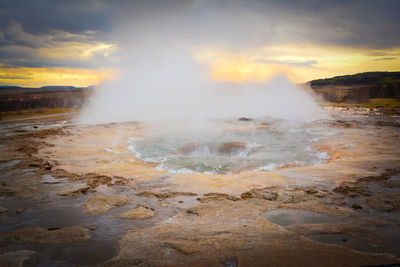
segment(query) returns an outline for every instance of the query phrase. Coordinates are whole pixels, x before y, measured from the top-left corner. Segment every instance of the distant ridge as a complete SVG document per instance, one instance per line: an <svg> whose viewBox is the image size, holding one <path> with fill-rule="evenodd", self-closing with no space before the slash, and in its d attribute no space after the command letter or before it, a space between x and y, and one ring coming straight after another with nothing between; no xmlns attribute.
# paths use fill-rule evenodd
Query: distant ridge
<svg viewBox="0 0 400 267"><path fill-rule="evenodd" d="M367 72L350 75L337 76L330 78L313 80L309 82L311 87L326 86L346 86L369 85L385 84L396 83L400 83L400 71L396 72Z"/></svg>
<svg viewBox="0 0 400 267"><path fill-rule="evenodd" d="M393 98L400 99L400 72L365 72L352 75L337 76L332 78L314 80L308 83L317 94L322 95L325 100L333 102L340 102L344 101L356 103L359 102L367 102L373 98Z"/></svg>
<svg viewBox="0 0 400 267"><path fill-rule="evenodd" d="M40 88L45 89L74 89L77 87L73 86L43 86Z"/></svg>
<svg viewBox="0 0 400 267"><path fill-rule="evenodd" d="M0 90L26 90L45 91L58 91L81 90L93 88L93 86L84 87L66 86L51 86L33 87L24 87L16 86L2 85L1 87L0 85Z"/></svg>
<svg viewBox="0 0 400 267"><path fill-rule="evenodd" d="M22 89L22 87L16 86L12 86L2 85L4 86L0 86L0 90L13 89Z"/></svg>

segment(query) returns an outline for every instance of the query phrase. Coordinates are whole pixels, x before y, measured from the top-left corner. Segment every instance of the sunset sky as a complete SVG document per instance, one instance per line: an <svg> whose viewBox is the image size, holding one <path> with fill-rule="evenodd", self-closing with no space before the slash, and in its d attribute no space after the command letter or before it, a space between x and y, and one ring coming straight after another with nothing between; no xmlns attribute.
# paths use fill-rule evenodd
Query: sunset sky
<svg viewBox="0 0 400 267"><path fill-rule="evenodd" d="M358 0L354 1L334 0L307 0L303 1L287 0L249 0L245 1L231 0L113 1L99 0L75 1L42 0L38 1L0 0L0 85L12 85L38 87L48 85L63 85L84 86L95 85L121 77L124 73L124 62L130 53L146 51L148 60L157 66L156 54L159 46L165 43L168 48L173 44L187 48L194 60L207 68L210 79L237 82L266 80L278 72L284 72L295 82L301 83L314 79L370 71L400 71L400 0ZM137 49L136 44L141 44L145 38L146 44L158 43L144 50Z"/></svg>

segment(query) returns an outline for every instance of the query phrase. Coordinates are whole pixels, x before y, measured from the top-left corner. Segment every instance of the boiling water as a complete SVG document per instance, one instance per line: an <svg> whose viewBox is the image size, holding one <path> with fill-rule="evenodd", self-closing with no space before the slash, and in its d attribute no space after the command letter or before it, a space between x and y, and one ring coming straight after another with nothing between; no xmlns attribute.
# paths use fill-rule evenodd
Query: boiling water
<svg viewBox="0 0 400 267"><path fill-rule="evenodd" d="M318 151L312 147L317 141L326 136L334 133L330 129L299 127L290 128L258 121L244 122L232 122L228 124L234 127L226 127L228 122L220 122L219 127L195 132L185 131L153 135L141 138L129 138L128 143L129 150L134 153L135 157L146 162L158 163L157 169L164 170L174 173L191 173L224 174L257 171L266 171L289 164L303 165L316 164L321 164L329 158L326 152Z"/></svg>

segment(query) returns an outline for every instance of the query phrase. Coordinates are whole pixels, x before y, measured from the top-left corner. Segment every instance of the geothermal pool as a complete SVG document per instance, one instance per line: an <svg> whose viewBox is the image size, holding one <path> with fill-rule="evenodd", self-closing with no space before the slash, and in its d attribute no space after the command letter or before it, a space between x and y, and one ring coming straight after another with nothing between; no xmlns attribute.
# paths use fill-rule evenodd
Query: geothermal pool
<svg viewBox="0 0 400 267"><path fill-rule="evenodd" d="M315 143L327 136L335 134L335 130L327 128L318 128L305 124L298 124L286 125L281 122L261 120L240 119L242 120L222 121L216 122L202 130L181 130L152 134L142 137L129 138L127 142L129 150L139 159L143 161L157 163L157 170L166 170L171 173L193 173L216 174L227 174L244 172L265 171L288 165L309 165L320 164L329 159L329 155L325 152L314 149Z"/></svg>

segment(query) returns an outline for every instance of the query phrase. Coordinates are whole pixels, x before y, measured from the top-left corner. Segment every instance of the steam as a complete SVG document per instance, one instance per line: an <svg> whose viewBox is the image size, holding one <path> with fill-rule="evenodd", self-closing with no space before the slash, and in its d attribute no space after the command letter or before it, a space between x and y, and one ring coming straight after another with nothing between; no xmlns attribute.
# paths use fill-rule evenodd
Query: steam
<svg viewBox="0 0 400 267"><path fill-rule="evenodd" d="M250 38L249 32L235 35L229 25L237 25L244 29L243 25L238 25L240 19L221 14L223 21L219 24L206 8L200 1L186 1L184 5L179 5L180 1L169 1L167 6L164 1L149 1L148 5L133 1L133 6L126 8L127 14L116 24L114 32L115 40L119 47L121 59L117 66L121 71L121 78L100 87L91 98L88 104L84 109L80 118L80 123L91 124L131 121L161 121L187 119L199 121L203 120L245 117L257 118L268 116L280 119L302 121L311 121L319 118L321 110L309 91L300 88L290 82L284 74L278 74L268 82L260 83L223 83L212 80L208 66L196 61L194 55L196 51L214 47L232 49L238 46L238 40L258 40L257 36ZM242 15L246 15L246 11L242 11Z"/></svg>

